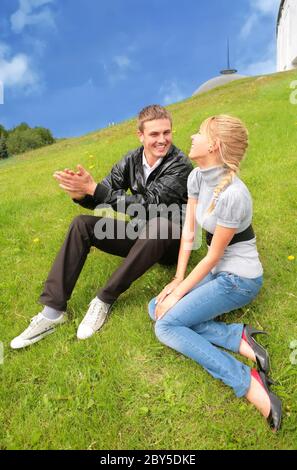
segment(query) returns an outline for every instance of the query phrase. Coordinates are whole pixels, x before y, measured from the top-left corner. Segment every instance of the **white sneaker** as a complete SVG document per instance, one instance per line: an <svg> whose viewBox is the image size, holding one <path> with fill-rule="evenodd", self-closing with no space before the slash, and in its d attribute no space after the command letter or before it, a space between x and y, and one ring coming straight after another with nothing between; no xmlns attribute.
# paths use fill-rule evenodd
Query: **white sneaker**
<svg viewBox="0 0 297 470"><path fill-rule="evenodd" d="M77 338L82 340L90 337L97 331L101 328L105 321L111 308L111 304L106 304L97 297L95 297L89 305L89 308L84 318L80 324L77 333Z"/></svg>
<svg viewBox="0 0 297 470"><path fill-rule="evenodd" d="M47 318L40 312L39 314L32 318L30 324L26 330L17 337L12 340L10 344L12 349L18 349L26 347L37 342L55 331L55 327L66 322L67 320L67 314L63 311L58 319L52 320Z"/></svg>

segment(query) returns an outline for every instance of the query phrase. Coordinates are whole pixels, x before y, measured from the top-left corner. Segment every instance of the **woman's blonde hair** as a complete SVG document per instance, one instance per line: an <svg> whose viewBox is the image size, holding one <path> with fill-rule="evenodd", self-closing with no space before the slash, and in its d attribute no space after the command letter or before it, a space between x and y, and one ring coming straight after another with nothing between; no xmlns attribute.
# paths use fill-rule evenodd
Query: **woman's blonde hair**
<svg viewBox="0 0 297 470"><path fill-rule="evenodd" d="M217 115L209 118L204 121L201 126L201 130L205 131L210 143L213 145L217 142L218 143L219 153L227 172L214 190L214 196L211 204L208 210L209 214L213 211L220 194L230 185L236 175L239 171L240 164L244 157L248 146L248 132L245 126L240 119L226 115Z"/></svg>

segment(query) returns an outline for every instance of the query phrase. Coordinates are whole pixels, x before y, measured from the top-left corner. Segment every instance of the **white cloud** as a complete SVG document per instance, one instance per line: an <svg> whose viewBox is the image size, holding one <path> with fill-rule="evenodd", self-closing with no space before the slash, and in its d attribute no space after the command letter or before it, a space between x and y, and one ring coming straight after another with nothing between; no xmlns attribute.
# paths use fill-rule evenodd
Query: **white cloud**
<svg viewBox="0 0 297 470"><path fill-rule="evenodd" d="M0 105L4 104L4 89L3 82L0 81Z"/></svg>
<svg viewBox="0 0 297 470"><path fill-rule="evenodd" d="M277 12L279 8L280 4L280 0L250 0L251 7L256 10L263 14L268 15L275 15Z"/></svg>
<svg viewBox="0 0 297 470"><path fill-rule="evenodd" d="M124 55L118 55L120 56L115 56L114 59L113 58L115 64L121 69L127 69L132 67L132 62L128 56Z"/></svg>
<svg viewBox="0 0 297 470"><path fill-rule="evenodd" d="M38 39L35 37L29 36L25 36L23 40L24 42L25 47L30 51L31 56L37 59L43 58L47 48L47 44L44 40Z"/></svg>
<svg viewBox="0 0 297 470"><path fill-rule="evenodd" d="M244 23L241 29L240 36L243 39L247 39L255 28L260 22L263 17L272 16L277 17L277 13L280 5L280 0L249 0L251 12L249 16L246 18Z"/></svg>
<svg viewBox="0 0 297 470"><path fill-rule="evenodd" d="M112 59L107 62L105 61L102 62L104 70L107 76L108 80L111 85L116 85L119 81L126 80L128 77L129 72L135 70L136 66L135 62L126 54L118 54L120 55L115 55Z"/></svg>
<svg viewBox="0 0 297 470"><path fill-rule="evenodd" d="M249 62L243 62L239 65L240 73L244 75L264 75L274 73L276 70L276 54L275 45L271 44L265 52L262 57L251 63Z"/></svg>
<svg viewBox="0 0 297 470"><path fill-rule="evenodd" d="M11 15L11 25L13 32L17 33L21 33L26 26L31 25L36 25L40 27L44 27L55 28L55 22L53 12L47 7L40 10L40 8L48 4L53 2L55 0L19 0L19 8L16 12ZM37 8L39 11L35 12Z"/></svg>
<svg viewBox="0 0 297 470"><path fill-rule="evenodd" d="M245 68L243 67L240 72L244 75L249 75L253 76L258 75L265 75L273 73L276 71L276 60L275 58L271 58L266 60L255 62L250 64Z"/></svg>
<svg viewBox="0 0 297 470"><path fill-rule="evenodd" d="M242 75L264 75L276 72L276 45L275 40L266 48L267 38L263 32L267 30L263 26L263 21L266 20L269 24L275 22L275 26L278 11L280 4L280 0L249 0L250 10L250 15L245 20L240 32L240 39L244 41L247 48L249 44L249 39L252 35L257 38L257 43L260 44L262 40L264 47L261 55L261 48L253 50L253 62L244 55L237 67Z"/></svg>
<svg viewBox="0 0 297 470"><path fill-rule="evenodd" d="M241 30L240 35L243 39L248 37L251 33L253 29L258 22L258 15L254 13L252 15L247 18Z"/></svg>
<svg viewBox="0 0 297 470"><path fill-rule="evenodd" d="M6 43L2 42L0 42L0 59L10 53L10 48Z"/></svg>
<svg viewBox="0 0 297 470"><path fill-rule="evenodd" d="M13 56L11 56L9 47L2 43L0 45L0 80L2 81L5 88L10 88L15 87L23 90L27 93L34 91L40 90L40 78L33 68L29 57L25 54L20 53Z"/></svg>
<svg viewBox="0 0 297 470"><path fill-rule="evenodd" d="M24 53L12 52L11 48L5 43L0 43L0 79L4 84L4 88L12 88L16 91L21 91L27 94L34 92L34 93L42 91L41 77L34 64L33 57L43 56L46 45L42 40L33 38L25 35L24 40L30 47L30 56ZM55 22L53 13L49 6L56 0L19 0L18 10L11 15L10 20L11 30L15 33L21 33L28 26L36 26L40 28L51 28L55 27Z"/></svg>
<svg viewBox="0 0 297 470"><path fill-rule="evenodd" d="M164 105L168 105L176 102L181 101L187 97L180 89L178 85L175 81L170 81L172 82L167 82L162 85L159 91L159 92L162 96L162 104Z"/></svg>

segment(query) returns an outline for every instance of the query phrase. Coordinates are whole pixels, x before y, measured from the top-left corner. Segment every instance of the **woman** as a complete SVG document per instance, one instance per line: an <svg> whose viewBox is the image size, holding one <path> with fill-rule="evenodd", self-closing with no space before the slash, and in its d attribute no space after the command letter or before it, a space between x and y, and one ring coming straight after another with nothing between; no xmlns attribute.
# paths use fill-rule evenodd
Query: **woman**
<svg viewBox="0 0 297 470"><path fill-rule="evenodd" d="M259 409L275 432L280 428L282 411L281 403L278 397L270 392L269 386L273 383L268 376L269 368L269 357L267 351L255 341L254 335L265 332L256 330L246 325L221 323L212 320L220 315L242 307L252 301L260 291L263 281L263 270L257 251L255 235L251 226L252 216L252 200L247 188L237 175L248 145L248 133L240 119L219 114L204 121L198 133L192 136L192 145L189 157L200 166L194 169L188 179L188 198L187 210L180 249L176 276L149 305L149 313L152 319L156 321L155 334L161 342L198 362L212 375L232 387L237 397L245 397ZM207 231L208 253L186 278L186 270L195 238L196 222ZM248 358L257 363L259 369L251 369L220 348L224 348Z"/></svg>

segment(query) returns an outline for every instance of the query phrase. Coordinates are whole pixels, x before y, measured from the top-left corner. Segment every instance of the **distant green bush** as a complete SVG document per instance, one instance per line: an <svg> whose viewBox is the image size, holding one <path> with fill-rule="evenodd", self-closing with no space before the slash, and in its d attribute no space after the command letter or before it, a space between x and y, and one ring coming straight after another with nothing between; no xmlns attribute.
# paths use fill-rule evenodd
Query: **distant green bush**
<svg viewBox="0 0 297 470"><path fill-rule="evenodd" d="M6 139L4 134L1 134L0 141L0 159L4 159L9 157L8 149L7 146Z"/></svg>
<svg viewBox="0 0 297 470"><path fill-rule="evenodd" d="M5 145L2 141L2 149L3 155L5 152L5 146L8 156L14 155L45 146L53 144L55 140L50 130L42 127L38 127L32 128L26 123L22 123L17 126L7 131L4 126L0 124L0 138L5 139ZM6 157L0 157L1 158L8 158Z"/></svg>
<svg viewBox="0 0 297 470"><path fill-rule="evenodd" d="M4 136L6 138L8 134L8 132L3 125L0 124L0 137Z"/></svg>

